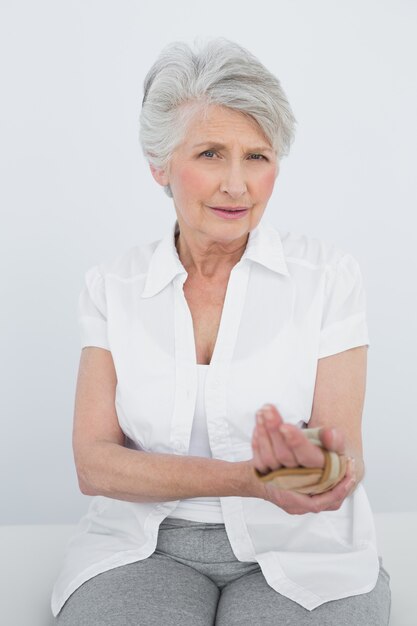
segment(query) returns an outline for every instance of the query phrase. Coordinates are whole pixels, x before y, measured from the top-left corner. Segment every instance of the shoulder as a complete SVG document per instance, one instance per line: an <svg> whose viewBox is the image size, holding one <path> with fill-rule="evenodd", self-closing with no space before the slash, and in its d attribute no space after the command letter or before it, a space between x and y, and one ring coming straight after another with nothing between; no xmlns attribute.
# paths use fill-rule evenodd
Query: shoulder
<svg viewBox="0 0 417 626"><path fill-rule="evenodd" d="M107 281L112 279L122 281L133 281L145 277L148 271L150 261L154 252L160 241L155 239L155 241L132 247L107 260L103 260L87 270L86 277L91 279Z"/></svg>
<svg viewBox="0 0 417 626"><path fill-rule="evenodd" d="M355 297L359 301L363 296L363 278L359 262L354 256L343 248L325 240L299 233L278 231L288 272L294 281L302 286L323 284L325 288L325 294L336 300L344 301L348 297Z"/></svg>
<svg viewBox="0 0 417 626"><path fill-rule="evenodd" d="M279 231L284 253L285 260L289 266L299 266L314 270L325 270L333 268L337 266L342 262L347 262L354 258L347 251L328 241L307 235L291 232L285 232Z"/></svg>
<svg viewBox="0 0 417 626"><path fill-rule="evenodd" d="M298 282L299 280L304 284L324 280L329 284L342 281L349 283L361 281L361 270L357 259L349 252L342 247L326 240L303 233L298 233L277 229L268 222L263 225L263 233L260 239L270 252L269 256L281 258L285 262L285 266L289 276Z"/></svg>

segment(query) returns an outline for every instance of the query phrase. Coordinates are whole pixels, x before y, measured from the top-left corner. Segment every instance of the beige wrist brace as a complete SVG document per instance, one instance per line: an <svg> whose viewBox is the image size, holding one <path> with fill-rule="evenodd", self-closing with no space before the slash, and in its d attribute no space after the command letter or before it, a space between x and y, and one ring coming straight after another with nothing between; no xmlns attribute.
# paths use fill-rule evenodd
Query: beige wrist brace
<svg viewBox="0 0 417 626"><path fill-rule="evenodd" d="M265 474L254 468L255 474L261 481L266 482L272 481L277 488L284 490L289 490L305 494L314 495L325 492L332 488L342 480L346 473L347 461L346 457L335 452L326 450L323 446L319 437L320 428L306 428L301 430L310 441L321 448L325 457L325 463L323 468L297 467L283 467Z"/></svg>

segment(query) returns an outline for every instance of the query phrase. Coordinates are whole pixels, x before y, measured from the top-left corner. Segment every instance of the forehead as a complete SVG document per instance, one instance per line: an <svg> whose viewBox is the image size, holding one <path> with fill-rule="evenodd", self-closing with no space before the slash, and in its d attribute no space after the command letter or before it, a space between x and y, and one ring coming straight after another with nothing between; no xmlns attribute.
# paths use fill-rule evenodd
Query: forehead
<svg viewBox="0 0 417 626"><path fill-rule="evenodd" d="M195 146L209 142L213 142L220 145L238 139L243 143L251 144L255 142L257 146L271 147L269 142L255 119L238 111L233 110L226 107L215 105L211 105L204 110L196 113L191 119L187 126L187 131L183 142L188 146Z"/></svg>

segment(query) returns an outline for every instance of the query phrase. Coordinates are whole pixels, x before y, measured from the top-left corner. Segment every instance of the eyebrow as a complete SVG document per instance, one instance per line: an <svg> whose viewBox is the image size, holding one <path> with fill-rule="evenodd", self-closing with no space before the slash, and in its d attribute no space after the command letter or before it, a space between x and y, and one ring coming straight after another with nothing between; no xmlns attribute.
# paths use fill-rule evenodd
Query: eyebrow
<svg viewBox="0 0 417 626"><path fill-rule="evenodd" d="M223 149L228 147L223 144L218 142L213 142L209 140L205 141L194 145L192 149L208 145L215 149ZM248 152L267 152L265 151L273 152L273 149L270 147L265 145L263 146L258 146L245 150Z"/></svg>

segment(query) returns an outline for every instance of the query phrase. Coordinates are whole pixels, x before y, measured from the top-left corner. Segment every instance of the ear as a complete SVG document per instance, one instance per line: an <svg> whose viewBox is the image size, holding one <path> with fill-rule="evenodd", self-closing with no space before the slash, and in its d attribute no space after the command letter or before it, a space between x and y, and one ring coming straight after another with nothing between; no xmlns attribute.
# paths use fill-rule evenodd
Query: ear
<svg viewBox="0 0 417 626"><path fill-rule="evenodd" d="M167 186L169 183L168 176L165 170L156 168L154 165L150 164L149 165L153 177L156 181L156 182L162 186Z"/></svg>

